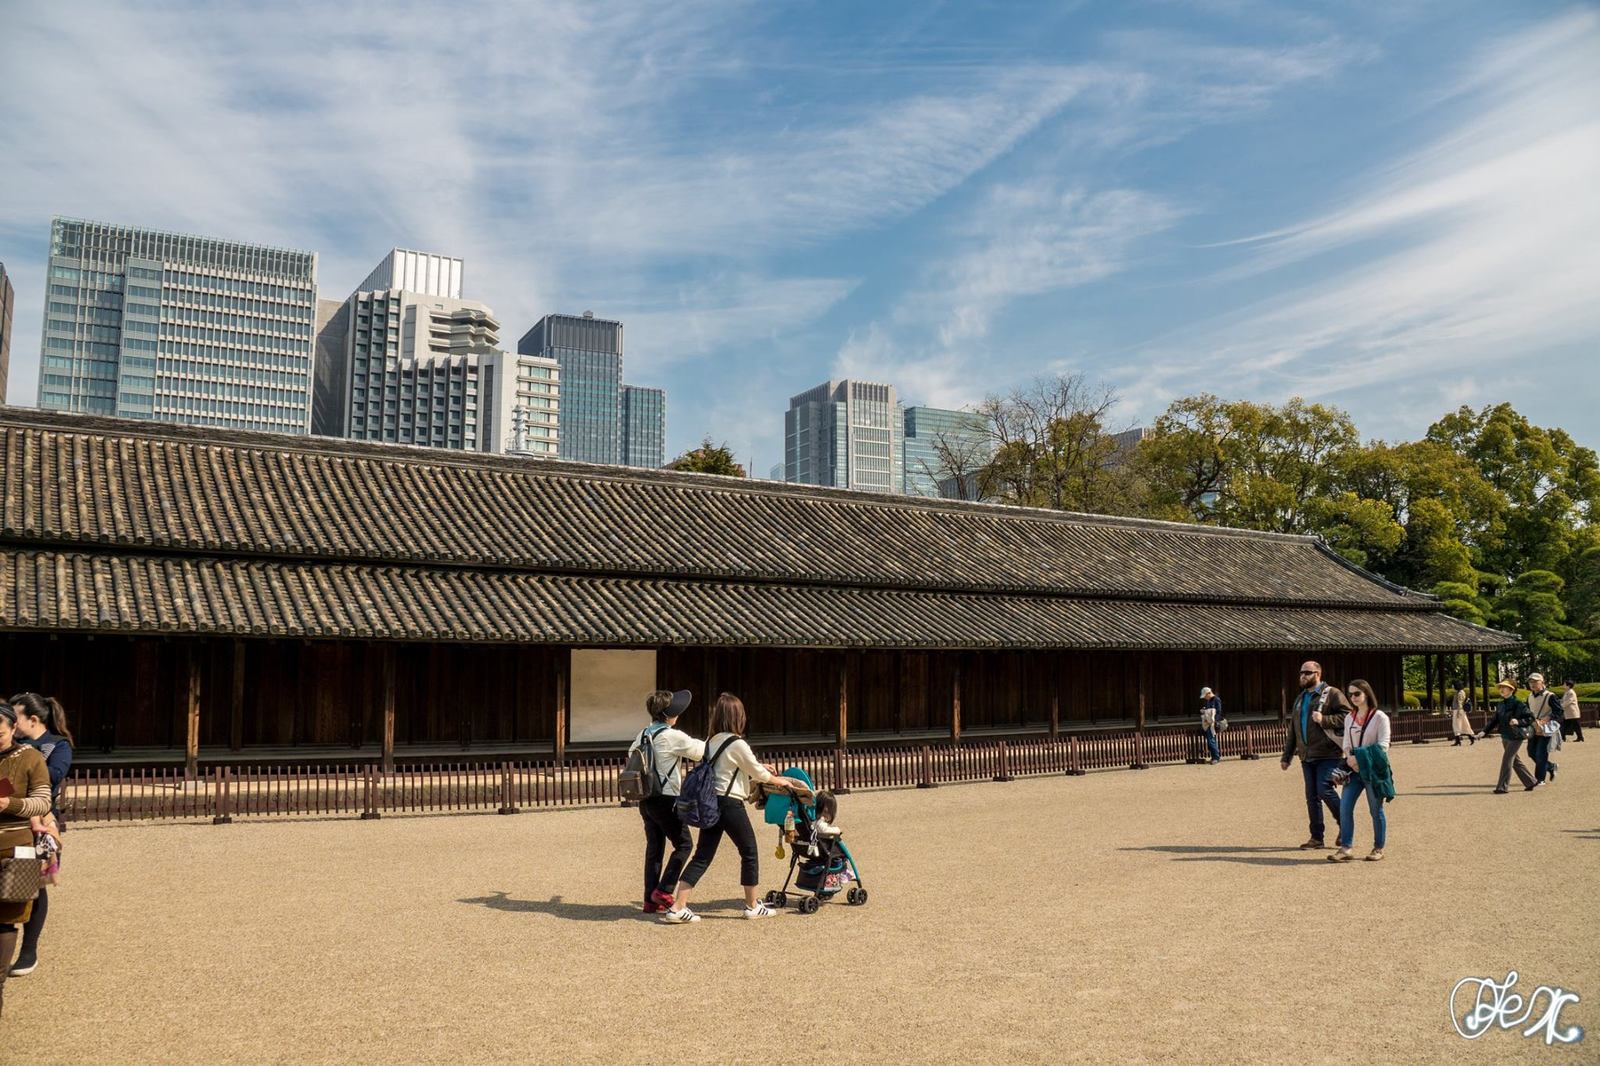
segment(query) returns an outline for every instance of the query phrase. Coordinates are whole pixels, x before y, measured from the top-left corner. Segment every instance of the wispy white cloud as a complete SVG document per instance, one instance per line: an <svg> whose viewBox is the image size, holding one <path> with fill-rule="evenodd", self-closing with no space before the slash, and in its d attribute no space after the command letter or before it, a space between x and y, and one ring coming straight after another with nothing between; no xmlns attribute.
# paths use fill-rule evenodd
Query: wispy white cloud
<svg viewBox="0 0 1600 1066"><path fill-rule="evenodd" d="M1184 381L1207 380L1216 388L1365 400L1386 407L1410 385L1437 399L1421 408L1434 413L1456 399L1466 376L1535 373L1521 357L1571 346L1595 347L1600 328L1600 67L1600 14L1584 10L1546 24L1490 50L1436 107L1456 117L1446 130L1420 149L1375 171L1363 188L1335 210L1249 240L1260 247L1242 267L1223 276L1271 279L1273 272L1336 252L1347 257L1319 279L1186 332L1179 356L1164 344L1150 347L1138 378L1142 389L1158 394ZM1589 389L1600 391L1590 362Z"/></svg>

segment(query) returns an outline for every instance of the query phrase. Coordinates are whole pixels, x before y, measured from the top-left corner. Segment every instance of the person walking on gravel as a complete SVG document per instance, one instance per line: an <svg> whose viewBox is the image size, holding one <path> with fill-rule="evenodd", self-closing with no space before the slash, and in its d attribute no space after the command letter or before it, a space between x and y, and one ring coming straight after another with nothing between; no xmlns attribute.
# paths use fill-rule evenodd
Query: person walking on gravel
<svg viewBox="0 0 1600 1066"><path fill-rule="evenodd" d="M1581 725L1581 708L1573 680L1566 680L1561 698L1562 718L1562 737L1572 736L1578 742L1583 742L1584 738Z"/></svg>
<svg viewBox="0 0 1600 1066"><path fill-rule="evenodd" d="M1499 681L1497 685L1501 698L1487 721L1482 736L1498 733L1502 741L1503 753L1495 794L1506 794L1513 770L1527 791L1532 791L1538 784L1520 757L1520 753L1532 727L1533 718L1526 705L1516 696L1516 683L1508 678Z"/></svg>
<svg viewBox="0 0 1600 1066"><path fill-rule="evenodd" d="M1202 730L1209 752L1209 760L1211 764L1218 764L1221 760L1218 732L1218 722L1222 716L1220 699L1209 686L1201 689L1201 720Z"/></svg>
<svg viewBox="0 0 1600 1066"><path fill-rule="evenodd" d="M708 869L724 836L732 839L740 855L740 882L745 902L744 917L751 919L768 917L776 913L756 897L759 881L759 849L746 807L751 784L767 784L773 787L795 787L799 782L775 775L774 769L759 762L745 738L747 716L742 700L728 693L721 693L712 711L704 747L712 766L720 816L715 825L701 829L695 852L673 893L674 908L661 915L660 921L673 924L700 921L688 905L691 892Z"/></svg>
<svg viewBox="0 0 1600 1066"><path fill-rule="evenodd" d="M1370 684L1362 679L1350 682L1347 693L1353 711L1346 716L1342 744L1347 773L1341 798L1338 849L1328 857L1330 861L1340 862L1352 860L1356 817L1356 803L1365 795L1373 825L1374 845L1366 860L1377 861L1383 859L1387 833L1387 821L1384 806L1386 796L1393 797L1392 776L1388 770L1387 753L1390 747L1390 718L1377 705L1376 695ZM1381 749L1384 758L1374 758L1371 748Z"/></svg>
<svg viewBox="0 0 1600 1066"><path fill-rule="evenodd" d="M1534 779L1537 783L1554 782L1558 765L1550 759L1550 752L1561 747L1561 714L1559 698L1547 688L1543 674L1533 672L1528 679L1530 694L1526 705L1534 720L1527 746L1529 757L1533 764Z"/></svg>
<svg viewBox="0 0 1600 1066"><path fill-rule="evenodd" d="M671 911L675 898L670 894L693 850L693 839L674 809L682 783L682 760L701 761L705 756L705 744L676 728L676 723L693 699L690 690L669 691L659 690L647 697L646 708L653 721L634 741L628 752L629 756L649 745L643 771L655 776L659 790L640 801L639 807L646 835L643 912L652 913ZM668 842L673 848L663 867Z"/></svg>
<svg viewBox="0 0 1600 1066"><path fill-rule="evenodd" d="M73 744L65 710L58 700L31 692L25 692L12 696L10 703L17 717L17 739L35 748L45 758L51 787L51 811L58 827L64 828L65 822L60 810L60 792L73 762ZM48 915L49 897L47 888L42 888L34 902L32 912L22 932L21 949L9 972L10 977L23 977L36 970L38 945Z"/></svg>
<svg viewBox="0 0 1600 1066"><path fill-rule="evenodd" d="M1306 842L1300 845L1302 851L1325 848L1324 806L1338 821L1341 800L1331 780L1342 761L1341 739L1348 702L1337 688L1323 682L1320 662L1308 661L1301 665L1299 673L1300 693L1292 706L1285 747L1280 762L1280 770L1287 771L1294 756L1298 755L1301 761L1310 834Z"/></svg>

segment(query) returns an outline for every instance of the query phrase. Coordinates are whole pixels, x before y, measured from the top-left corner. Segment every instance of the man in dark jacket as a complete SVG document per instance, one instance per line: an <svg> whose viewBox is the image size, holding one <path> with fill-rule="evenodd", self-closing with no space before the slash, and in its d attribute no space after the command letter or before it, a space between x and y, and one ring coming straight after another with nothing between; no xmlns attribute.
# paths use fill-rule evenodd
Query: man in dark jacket
<svg viewBox="0 0 1600 1066"><path fill-rule="evenodd" d="M1279 767L1286 772L1294 755L1300 755L1311 836L1300 847L1307 850L1324 848L1325 824L1323 805L1329 809L1336 825L1339 818L1339 796L1331 778L1341 764L1343 756L1341 738L1348 702L1338 688L1324 683L1320 663L1307 660L1299 670L1300 692L1290 709L1286 744Z"/></svg>
<svg viewBox="0 0 1600 1066"><path fill-rule="evenodd" d="M1533 716L1526 704L1517 698L1515 681L1503 678L1498 684L1501 699L1486 722L1483 735L1487 736L1498 733L1503 742L1503 757L1495 794L1507 794L1511 774L1514 770L1527 791L1533 790L1538 784L1520 757L1520 751L1533 725Z"/></svg>

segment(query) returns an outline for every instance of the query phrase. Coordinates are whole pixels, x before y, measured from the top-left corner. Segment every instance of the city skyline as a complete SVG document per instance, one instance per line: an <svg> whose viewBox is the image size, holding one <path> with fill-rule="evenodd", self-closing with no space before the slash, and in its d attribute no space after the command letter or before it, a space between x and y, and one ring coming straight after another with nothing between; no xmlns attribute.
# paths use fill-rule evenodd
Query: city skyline
<svg viewBox="0 0 1600 1066"><path fill-rule="evenodd" d="M441 43L420 23L362 35L373 13L359 2L328 14L330 32L308 41L293 9L255 11L226 22L196 19L181 4L142 16L99 5L88 19L41 8L15 11L0 56L24 92L0 138L9 178L0 211L0 256L17 286L11 400L35 396L48 217L59 213L319 252L319 288L338 297L360 285L376 248L447 248L471 263L474 296L496 309L512 337L550 308L584 308L629 323L631 378L674 394L668 457L712 436L764 468L783 451L770 411L816 380L847 377L896 382L905 403L959 409L1044 371L1079 370L1122 391L1118 422L1150 422L1171 399L1203 390L1276 403L1296 394L1349 408L1372 437L1411 437L1456 405L1505 401L1593 446L1600 432L1588 415L1600 318L1588 291L1600 240L1592 130L1600 15L1555 4L1462 4L1445 20L1421 7L1251 17L1246 10L1167 9L1149 18L1018 3L998 16L891 3L859 15L858 45L841 44L826 18L713 4L665 17L626 2L558 21L521 11L495 11L497 37L511 45L545 32L564 62L538 71ZM98 56L67 84L52 75L58 54ZM431 93L395 93L386 73L403 66ZM1540 368L1534 376L1498 372L1502 359Z"/></svg>

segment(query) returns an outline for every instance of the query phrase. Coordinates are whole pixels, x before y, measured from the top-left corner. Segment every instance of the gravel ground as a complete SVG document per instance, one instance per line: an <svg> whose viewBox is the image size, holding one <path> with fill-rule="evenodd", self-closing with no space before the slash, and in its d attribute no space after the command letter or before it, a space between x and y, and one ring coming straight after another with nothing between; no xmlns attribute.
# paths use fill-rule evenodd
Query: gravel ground
<svg viewBox="0 0 1600 1066"><path fill-rule="evenodd" d="M106 1063L722 1062L845 1058L858 1061L1439 1062L1591 1061L1600 1039L1600 943L1593 916L1600 851L1596 749L1568 744L1559 785L1491 796L1499 743L1461 750L1438 743L1394 748L1400 784L1386 862L1334 865L1294 848L1306 835L1298 767L1283 775L1272 760L846 796L840 817L872 893L869 904L747 923L738 915L736 859L729 848L700 887L701 924L669 928L644 919L633 905L642 837L636 812L617 809L479 816L77 827L68 835L67 883L57 890L38 972L9 983L1 1060ZM1497 1029L1470 1043L1451 1030L1446 997L1461 977L1504 975L1520 971L1520 990L1558 984L1585 997L1561 1015L1594 1035L1571 1049ZM776 888L784 872L762 827L763 884ZM40 1041L37 1054L14 1058L12 1036Z"/></svg>

